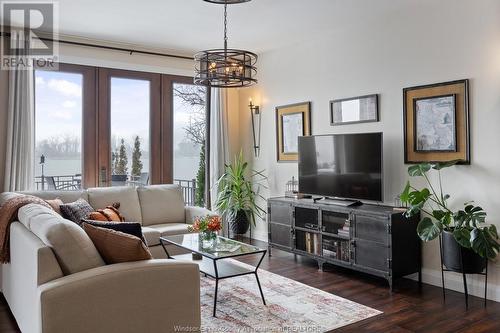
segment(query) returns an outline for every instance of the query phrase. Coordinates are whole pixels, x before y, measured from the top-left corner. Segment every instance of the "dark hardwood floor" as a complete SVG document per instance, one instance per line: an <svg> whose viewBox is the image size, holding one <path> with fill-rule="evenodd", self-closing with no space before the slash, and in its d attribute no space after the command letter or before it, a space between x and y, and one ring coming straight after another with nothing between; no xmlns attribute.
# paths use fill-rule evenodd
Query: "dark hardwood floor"
<svg viewBox="0 0 500 333"><path fill-rule="evenodd" d="M325 272L319 272L316 262L308 259L281 251L273 249L271 257L266 256L262 263L261 268L354 301L371 307L384 312L380 315L339 329L334 332L437 332L441 333L450 332L470 333L489 332L500 332L500 303L488 301L486 308L482 299L470 296L469 309L465 309L463 294L448 290L445 295L447 300L443 301L441 289L437 287L424 284L420 289L417 282L406 279L396 280L393 293L389 291L386 281L338 267L325 265ZM19 332L3 296L0 296L0 333L13 332ZM266 243L254 241L255 245L265 247ZM248 262L252 259L242 260Z"/></svg>

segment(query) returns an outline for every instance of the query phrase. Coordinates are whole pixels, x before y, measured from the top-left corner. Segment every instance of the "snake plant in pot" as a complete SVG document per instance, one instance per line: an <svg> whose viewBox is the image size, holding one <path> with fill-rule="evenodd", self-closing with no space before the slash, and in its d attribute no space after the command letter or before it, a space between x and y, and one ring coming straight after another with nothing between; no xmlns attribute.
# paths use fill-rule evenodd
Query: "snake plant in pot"
<svg viewBox="0 0 500 333"><path fill-rule="evenodd" d="M474 273L480 272L484 269L487 259L494 259L500 249L497 230L495 226L486 224L486 212L480 207L471 202L464 203L463 209L453 210L449 205L450 194L443 193L441 171L455 165L457 161L430 164L426 163L410 166L407 171L411 177L422 177L425 181L427 186L420 189L416 188L408 181L404 190L400 196L402 202L407 205L406 215L411 216L421 213L422 218L417 227L417 232L420 238L425 242L441 237L442 243L442 257L444 265L449 269L457 272ZM431 181L430 172L436 173L435 181Z"/></svg>
<svg viewBox="0 0 500 333"><path fill-rule="evenodd" d="M245 234L248 230L251 222L254 226L257 217L263 218L266 212L256 201L260 198L265 200L263 196L259 193L261 188L265 187L264 182L267 178L262 171L248 170L248 163L244 161L242 151L235 158L233 163L225 166L225 171L216 184L217 188L216 210L226 219L233 233L237 235Z"/></svg>

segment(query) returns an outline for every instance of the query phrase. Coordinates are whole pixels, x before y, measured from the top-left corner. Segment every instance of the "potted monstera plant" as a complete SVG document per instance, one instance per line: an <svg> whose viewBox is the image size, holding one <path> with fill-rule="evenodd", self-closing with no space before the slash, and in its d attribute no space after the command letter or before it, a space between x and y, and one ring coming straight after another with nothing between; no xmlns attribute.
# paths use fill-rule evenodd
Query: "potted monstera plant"
<svg viewBox="0 0 500 333"><path fill-rule="evenodd" d="M262 171L248 170L248 163L244 161L242 152L234 158L234 162L225 166L225 171L216 184L217 188L216 210L225 218L234 234L238 235L245 234L248 230L251 222L255 226L256 217L263 218L266 211L258 205L257 200L260 198L265 200L260 193L260 188L265 187L264 181L267 180Z"/></svg>
<svg viewBox="0 0 500 333"><path fill-rule="evenodd" d="M410 217L421 213L421 219L417 227L418 237L427 242L442 236L442 247L443 263L448 269L459 272L472 273L479 273L485 268L486 260L495 258L499 250L498 234L495 226L486 224L486 212L480 207L471 202L465 203L462 209L454 210L449 206L450 195L444 192L442 186L441 171L455 165L458 161L447 162L430 164L426 163L410 166L407 171L411 177L422 177L427 185L419 190L408 181L404 190L400 196L401 201L408 206L405 214ZM436 173L435 182L430 181L430 172Z"/></svg>

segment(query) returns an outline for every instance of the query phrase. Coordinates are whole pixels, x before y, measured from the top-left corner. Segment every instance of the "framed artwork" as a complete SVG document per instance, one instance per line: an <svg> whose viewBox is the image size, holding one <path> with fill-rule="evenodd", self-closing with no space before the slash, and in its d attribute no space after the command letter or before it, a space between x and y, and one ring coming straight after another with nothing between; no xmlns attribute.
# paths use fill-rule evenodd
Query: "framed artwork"
<svg viewBox="0 0 500 333"><path fill-rule="evenodd" d="M459 160L461 164L470 164L468 79L455 81L407 88L403 89L404 101L404 133L405 163L440 162Z"/></svg>
<svg viewBox="0 0 500 333"><path fill-rule="evenodd" d="M379 121L378 104L378 94L374 94L370 95L334 100L330 101L330 122L331 126L358 123L371 122L375 122Z"/></svg>
<svg viewBox="0 0 500 333"><path fill-rule="evenodd" d="M298 161L298 136L311 136L310 111L311 102L308 102L300 103L276 107L276 125L277 147L277 162L294 161Z"/></svg>

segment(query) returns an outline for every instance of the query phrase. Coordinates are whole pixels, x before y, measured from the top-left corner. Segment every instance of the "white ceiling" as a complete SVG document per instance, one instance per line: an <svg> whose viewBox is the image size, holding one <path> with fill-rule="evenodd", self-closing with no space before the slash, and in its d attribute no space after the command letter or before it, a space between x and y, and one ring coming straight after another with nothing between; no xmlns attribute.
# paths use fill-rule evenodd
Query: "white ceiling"
<svg viewBox="0 0 500 333"><path fill-rule="evenodd" d="M73 36L87 38L92 40L131 44L137 47L159 49L190 56L195 52L203 49L223 47L223 6L198 0L59 0L60 20L59 24L61 36ZM384 19L387 15L394 15L403 7L423 0L254 0L246 3L228 6L229 47L240 48L259 53L314 38L318 33L324 34L337 29L345 29L351 25L364 21Z"/></svg>

